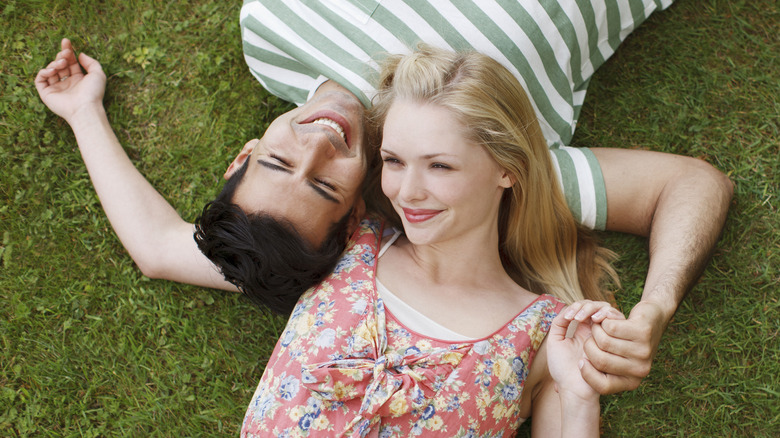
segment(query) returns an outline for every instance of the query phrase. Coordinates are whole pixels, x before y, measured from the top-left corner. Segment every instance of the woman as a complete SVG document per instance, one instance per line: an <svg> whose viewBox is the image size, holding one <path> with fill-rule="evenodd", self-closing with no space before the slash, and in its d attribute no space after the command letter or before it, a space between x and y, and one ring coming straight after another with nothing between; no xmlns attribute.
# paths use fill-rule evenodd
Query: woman
<svg viewBox="0 0 780 438"><path fill-rule="evenodd" d="M513 76L489 58L475 53L455 54L421 46L413 55L388 58L374 109L374 120L382 132L382 188L394 213L399 216L405 233L384 233L380 221L364 220L332 276L305 294L298 303L276 347L245 417L242 435L326 436L498 436L512 433L526 416L538 416L532 427L536 435L598 434L598 395L582 380L578 369L591 321L623 317L606 303L578 301L556 318L564 305L554 297L531 292L549 292L568 302L596 295L603 258L592 244L581 254L588 263L577 264L577 230L556 184L546 147L525 94ZM564 336L572 320L582 322L571 339ZM539 349L549 329L548 348Z"/></svg>

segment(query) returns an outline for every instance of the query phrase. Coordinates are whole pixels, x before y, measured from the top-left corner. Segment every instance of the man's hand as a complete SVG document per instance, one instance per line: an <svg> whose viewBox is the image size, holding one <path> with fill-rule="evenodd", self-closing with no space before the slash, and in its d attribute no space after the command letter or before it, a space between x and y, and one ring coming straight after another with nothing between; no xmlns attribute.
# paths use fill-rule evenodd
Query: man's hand
<svg viewBox="0 0 780 438"><path fill-rule="evenodd" d="M75 115L83 108L96 105L102 105L106 82L106 77L99 62L83 53L77 59L69 39L62 39L61 44L61 50L53 61L46 68L39 71L35 79L35 85L42 100L50 110L70 123ZM86 70L87 74L82 73L82 67Z"/></svg>
<svg viewBox="0 0 780 438"><path fill-rule="evenodd" d="M592 337L592 330L607 321L623 321L624 317L622 313L611 307L609 303L585 300L576 302L564 309L553 321L546 340L548 368L559 393L564 392L575 395L583 399L596 395L597 391L584 380L578 368L584 366L583 353L584 344ZM567 331L572 331L572 323L576 326L568 338Z"/></svg>
<svg viewBox="0 0 780 438"><path fill-rule="evenodd" d="M627 320L608 319L592 326L592 337L585 342L584 351L588 359L581 370L582 376L588 384L602 395L636 389L644 378L649 374L660 340L668 322L660 306L649 301L641 301L632 310Z"/></svg>

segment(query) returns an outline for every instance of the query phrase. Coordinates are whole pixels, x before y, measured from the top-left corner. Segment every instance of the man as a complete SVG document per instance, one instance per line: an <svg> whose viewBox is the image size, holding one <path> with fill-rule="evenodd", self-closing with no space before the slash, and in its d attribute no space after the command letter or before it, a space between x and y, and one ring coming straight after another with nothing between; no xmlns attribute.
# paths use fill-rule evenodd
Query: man
<svg viewBox="0 0 780 438"><path fill-rule="evenodd" d="M564 154L575 157L586 155L580 166L573 157L567 164L559 165L567 198L581 205L574 215L592 226L650 236L651 261L642 301L633 309L627 321L609 321L596 330L587 350L589 361L583 364L583 375L599 392L608 393L636 387L649 370L662 333L683 296L699 275L723 225L732 187L724 176L706 164L687 158L640 151L594 149L590 152L564 150ZM358 79L354 57L346 57L343 64L352 66L352 73L341 74L326 63L311 59L311 72L329 75L343 83L317 81L306 104L278 118L260 140L248 143L225 174L233 177L232 194L217 202L225 205L215 217L231 217L246 222L245 216L261 216L282 223L281 230L295 229L303 249L321 249L325 241L343 239L334 223L350 230L365 206L358 195L359 180L371 159L364 155L363 106L355 103L366 99L359 87L352 86ZM230 263L219 263L221 271L235 284L225 281L192 241L193 226L181 218L131 164L109 127L101 102L105 78L98 63L82 54L79 60L89 74L83 75L69 42L65 41L57 60L39 74L36 83L44 103L70 123L101 202L117 234L145 275L224 289L247 288L247 284L227 273ZM590 73L579 67L572 74L585 82L571 88L571 106L569 128L571 132L588 78L599 62L591 62ZM548 138L557 133L561 144L569 140L562 125L546 114L556 106L537 103L538 92L528 89L542 116ZM275 59L298 70L304 64L280 51L278 47L296 47L282 36L276 44L264 48L269 56L253 59ZM264 252L251 233L240 232L230 243L247 242L246 249ZM242 17L264 17L284 24L298 16L258 15L242 12ZM278 72L279 65L251 65L253 73ZM335 12L313 11L338 22L340 30L349 28ZM204 251L232 246L206 240L200 241ZM372 15L349 11L372 27ZM289 1L289 9L299 12L308 6ZM628 31L617 31L623 35L606 46L613 50ZM577 190L582 175L591 187ZM275 78L265 77L264 84L273 90ZM256 260L251 256L239 264L253 266ZM604 188L600 196L595 188L602 177ZM244 12L260 3L247 1ZM310 250L307 259L317 259L316 250ZM572 190L592 194L572 197ZM278 191L256 192L264 186ZM245 249L240 246L226 262ZM602 194L607 206L597 201ZM210 208L203 215L208 219Z"/></svg>

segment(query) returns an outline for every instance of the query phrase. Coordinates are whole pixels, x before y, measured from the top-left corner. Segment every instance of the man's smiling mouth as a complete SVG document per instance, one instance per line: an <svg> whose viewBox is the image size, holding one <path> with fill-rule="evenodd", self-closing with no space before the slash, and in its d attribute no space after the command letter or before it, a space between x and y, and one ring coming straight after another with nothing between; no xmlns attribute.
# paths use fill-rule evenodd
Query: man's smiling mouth
<svg viewBox="0 0 780 438"><path fill-rule="evenodd" d="M327 126L335 130L342 138L346 142L347 140L345 132L343 128L338 123L331 119L327 118L318 118L311 122L313 124L318 124L322 125Z"/></svg>

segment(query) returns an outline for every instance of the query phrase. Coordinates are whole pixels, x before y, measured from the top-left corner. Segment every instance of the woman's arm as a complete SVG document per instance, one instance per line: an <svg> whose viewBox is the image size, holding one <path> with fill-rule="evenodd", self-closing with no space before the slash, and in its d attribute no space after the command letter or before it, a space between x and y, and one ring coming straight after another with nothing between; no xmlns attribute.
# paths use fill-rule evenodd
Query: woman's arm
<svg viewBox="0 0 780 438"><path fill-rule="evenodd" d="M598 437L600 432L599 423L600 415L599 394L593 391L594 396L583 399L569 391L559 392L556 388L556 384L551 377L541 383L533 402L532 436L536 438L580 437ZM541 351L534 363L539 366L543 366L540 360Z"/></svg>
<svg viewBox="0 0 780 438"><path fill-rule="evenodd" d="M36 76L35 84L42 101L55 113L64 118L73 130L81 153L93 184L111 225L137 265L146 276L229 290L237 290L233 285L225 281L214 266L199 250L193 238L193 225L183 220L175 210L149 183L134 166L120 144L108 121L102 102L106 83L106 77L98 61L82 53L77 59L69 40L63 39L61 45L62 49L51 63Z"/></svg>
<svg viewBox="0 0 780 438"><path fill-rule="evenodd" d="M599 418L600 414L599 395L582 377L580 369L586 361L583 350L584 343L591 335L592 326L608 318L619 320L625 317L606 302L595 302L584 300L573 304L564 309L553 321L550 330L545 339L545 346L533 366L541 366L546 360L549 376L542 383L533 400L533 411L532 432L534 437L540 436L544 437L573 436L582 437L599 436ZM572 331L571 337L567 337L567 331Z"/></svg>

